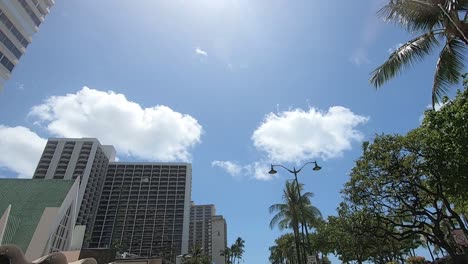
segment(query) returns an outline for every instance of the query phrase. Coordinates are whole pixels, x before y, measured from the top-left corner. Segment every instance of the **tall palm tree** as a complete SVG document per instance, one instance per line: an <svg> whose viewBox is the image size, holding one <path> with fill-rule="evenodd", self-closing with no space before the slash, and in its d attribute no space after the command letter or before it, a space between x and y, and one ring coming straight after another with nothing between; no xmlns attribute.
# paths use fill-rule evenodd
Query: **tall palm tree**
<svg viewBox="0 0 468 264"><path fill-rule="evenodd" d="M465 54L468 43L468 0L389 0L390 2L381 9L378 13L384 20L394 22L402 26L411 33L418 33L417 37L405 43L390 54L388 59L371 73L370 83L378 88L397 75L406 67L422 60L425 56L430 54L436 47L442 44L435 70L432 92L432 101L433 107L449 89L450 85L458 83L464 70Z"/></svg>
<svg viewBox="0 0 468 264"><path fill-rule="evenodd" d="M232 264L231 260L232 252L230 247L226 247L226 249L225 250L221 250L220 254L224 256L225 258L225 263L228 264Z"/></svg>
<svg viewBox="0 0 468 264"><path fill-rule="evenodd" d="M233 259L232 264L236 264L235 263L237 259L237 263L239 263L241 259L242 261L244 251L245 241L240 237L238 237L235 242L231 247L231 251L233 256Z"/></svg>
<svg viewBox="0 0 468 264"><path fill-rule="evenodd" d="M184 255L183 258L182 263L185 264L210 264L210 258L209 256L205 254L204 249L198 245L197 245L193 247L192 247L189 254Z"/></svg>
<svg viewBox="0 0 468 264"><path fill-rule="evenodd" d="M271 205L269 209L270 213L276 213L270 223L270 228L274 228L276 225L281 230L288 228L294 229L293 231L298 262L301 263L306 258L305 253L301 259L301 248L304 249L301 245L300 231L299 230L301 223L311 224L316 222L316 219L321 217L320 211L315 207L311 205L310 198L314 195L310 192L306 192L299 197L299 193L301 193L303 189L303 185L300 183L298 187L295 182L291 182L287 181L283 193L283 203Z"/></svg>

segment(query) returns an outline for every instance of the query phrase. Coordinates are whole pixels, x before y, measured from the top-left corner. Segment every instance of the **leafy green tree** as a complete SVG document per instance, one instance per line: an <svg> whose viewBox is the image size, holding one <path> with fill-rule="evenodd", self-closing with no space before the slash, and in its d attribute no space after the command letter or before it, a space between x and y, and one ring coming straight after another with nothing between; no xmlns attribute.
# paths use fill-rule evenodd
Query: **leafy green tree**
<svg viewBox="0 0 468 264"><path fill-rule="evenodd" d="M462 152L466 147L467 141L462 140L467 136L457 135L457 129L450 126L457 126L458 118L465 118L465 113L455 113L467 109L460 105L466 105L467 91L459 93L456 99L438 111L426 113L428 120L424 120L422 127L414 130L404 136L396 135L377 135L373 142L364 144L364 153L353 168L350 181L345 186L344 193L347 200L359 208L368 210L385 227L380 229L385 231L388 236L398 240L411 239L415 236L421 236L431 243L439 246L445 250L452 256L458 255L458 248L452 240L449 231L459 228L468 234L465 224L461 215L455 211L450 193L455 194L460 186L466 186L466 169L458 166L467 162L468 152ZM429 125L431 119L435 120L434 116L446 116L451 116L454 120ZM451 139L445 138L451 136L456 137ZM448 129L441 131L441 127ZM462 157L462 161L456 160Z"/></svg>
<svg viewBox="0 0 468 264"><path fill-rule="evenodd" d="M425 148L422 149L425 161L437 170L437 172L443 176L439 179L444 186L446 191L454 200L455 205L459 208L461 212L466 212L468 207L468 195L466 191L468 188L468 142L468 82L468 77L465 73L465 82L463 91L458 91L456 97L450 102L446 96L444 99L444 103L441 109L436 111L432 110L426 111L424 120L420 128L416 129L413 133L417 137L423 141Z"/></svg>
<svg viewBox="0 0 468 264"><path fill-rule="evenodd" d="M394 22L400 25L412 34L417 32L418 36L404 44L391 53L388 59L380 66L372 72L370 82L377 88L381 86L389 80L396 76L406 67L420 61L426 56L432 53L437 46L442 46L437 64L435 69L434 80L432 90L432 101L434 106L447 91L450 86L459 82L464 69L465 55L468 42L468 14L468 0L389 0L389 3L380 10L379 14L384 20Z"/></svg>
<svg viewBox="0 0 468 264"><path fill-rule="evenodd" d="M392 261L402 260L404 255L408 254L412 248L419 246L410 239L399 241L390 237L383 231L385 227L381 225L371 213L365 210L359 210L345 203L341 203L338 209L338 216L330 216L328 219L328 232L329 242L334 248L335 252L343 262L353 262L362 263L366 261L371 261L374 263L383 264Z"/></svg>
<svg viewBox="0 0 468 264"><path fill-rule="evenodd" d="M326 259L327 255L334 252L334 246L332 242L330 240L330 234L331 232L330 227L326 221L322 220L320 220L315 226L315 232L312 232L309 236L314 253L315 252L321 253L321 257L322 259Z"/></svg>

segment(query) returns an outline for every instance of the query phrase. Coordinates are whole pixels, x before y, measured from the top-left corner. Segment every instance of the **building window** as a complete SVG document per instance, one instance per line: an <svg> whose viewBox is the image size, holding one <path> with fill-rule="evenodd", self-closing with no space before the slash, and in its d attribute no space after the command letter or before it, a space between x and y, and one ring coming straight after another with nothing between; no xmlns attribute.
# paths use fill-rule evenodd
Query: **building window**
<svg viewBox="0 0 468 264"><path fill-rule="evenodd" d="M44 8L39 4L38 0L32 0L32 1L34 5L39 11L42 15L46 15L47 13L45 9L44 11Z"/></svg>
<svg viewBox="0 0 468 264"><path fill-rule="evenodd" d="M0 63L11 72L13 70L14 66L14 65L4 54L0 52Z"/></svg>
<svg viewBox="0 0 468 264"><path fill-rule="evenodd" d="M15 55L18 59L20 58L22 54L21 53L16 47L10 39L1 31L0 32L0 42L1 42Z"/></svg>
<svg viewBox="0 0 468 264"><path fill-rule="evenodd" d="M29 42L22 34L13 24L11 21L1 9L0 10L0 20L4 25L16 38L21 44L22 46L26 48L29 44Z"/></svg>
<svg viewBox="0 0 468 264"><path fill-rule="evenodd" d="M35 14L31 8L27 3L25 0L18 0L18 1L22 6L26 12L30 17L33 21L36 26L38 26L42 23L41 22L37 16Z"/></svg>

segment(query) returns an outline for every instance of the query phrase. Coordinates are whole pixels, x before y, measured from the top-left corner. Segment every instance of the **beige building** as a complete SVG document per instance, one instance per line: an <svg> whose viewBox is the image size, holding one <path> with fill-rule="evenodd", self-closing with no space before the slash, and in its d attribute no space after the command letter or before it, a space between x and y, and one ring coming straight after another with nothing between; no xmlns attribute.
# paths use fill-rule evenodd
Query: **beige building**
<svg viewBox="0 0 468 264"><path fill-rule="evenodd" d="M225 219L221 215L217 215L212 217L212 263L217 264L225 264L225 259L224 254L221 253L225 251L227 244L227 227Z"/></svg>
<svg viewBox="0 0 468 264"><path fill-rule="evenodd" d="M79 188L79 179L66 181L60 180L3 179L0 179L0 245L9 244L15 244L24 252L27 260L31 261L55 251L69 250L72 244L77 210L77 199Z"/></svg>
<svg viewBox="0 0 468 264"><path fill-rule="evenodd" d="M25 53L27 46L32 42L32 35L38 31L39 25L43 22L45 17L49 12L50 7L55 4L54 0L5 0L0 2L0 89L2 88L5 81L9 79L14 68L18 63L21 57Z"/></svg>
<svg viewBox="0 0 468 264"><path fill-rule="evenodd" d="M197 246L198 247L203 248L205 254L211 256L212 263L217 264L225 264L225 258L222 253L226 249L227 243L227 235L226 237L227 227L224 218L220 215L216 215L216 209L213 204L205 205L196 205L192 202L190 214L190 224L189 243L190 248Z"/></svg>
<svg viewBox="0 0 468 264"><path fill-rule="evenodd" d="M191 248L196 247L203 248L204 254L211 256L212 252L212 217L216 214L216 210L214 205L196 205L192 202L190 211L190 215L189 252Z"/></svg>

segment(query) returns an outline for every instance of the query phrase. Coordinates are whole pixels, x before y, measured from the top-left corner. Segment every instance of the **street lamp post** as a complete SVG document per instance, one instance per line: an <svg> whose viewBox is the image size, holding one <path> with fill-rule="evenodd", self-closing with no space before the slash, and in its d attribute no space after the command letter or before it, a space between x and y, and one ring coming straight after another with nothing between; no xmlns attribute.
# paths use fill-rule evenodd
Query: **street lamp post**
<svg viewBox="0 0 468 264"><path fill-rule="evenodd" d="M322 168L317 164L316 160L312 162L308 162L302 165L298 170L294 167L293 166L293 170L290 169L282 165L278 164L271 164L271 169L268 174L275 174L278 172L273 168L276 167L281 167L291 173L294 174L295 178L296 187L299 201L301 196L297 175L306 165L311 164L315 164L314 168L313 169L314 171L318 171ZM305 233L307 244L308 253L310 254L311 246L309 238L308 229L304 217L301 217L302 240L304 241L304 231L305 229ZM304 214L304 209L302 203L300 203L300 208L302 212L300 213ZM300 261L300 256L298 255L299 263ZM304 258L306 260L307 257L305 255Z"/></svg>

